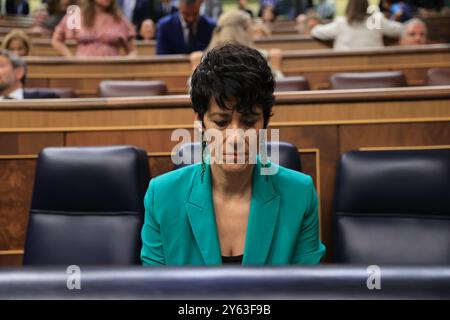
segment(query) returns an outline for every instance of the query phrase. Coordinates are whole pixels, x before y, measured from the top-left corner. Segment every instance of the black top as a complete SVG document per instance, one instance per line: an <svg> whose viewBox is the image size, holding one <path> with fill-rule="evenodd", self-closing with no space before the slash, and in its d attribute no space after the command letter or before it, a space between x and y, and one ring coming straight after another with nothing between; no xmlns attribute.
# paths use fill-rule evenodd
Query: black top
<svg viewBox="0 0 450 320"><path fill-rule="evenodd" d="M222 263L225 264L242 264L243 256L244 255L240 255L238 256L222 256Z"/></svg>

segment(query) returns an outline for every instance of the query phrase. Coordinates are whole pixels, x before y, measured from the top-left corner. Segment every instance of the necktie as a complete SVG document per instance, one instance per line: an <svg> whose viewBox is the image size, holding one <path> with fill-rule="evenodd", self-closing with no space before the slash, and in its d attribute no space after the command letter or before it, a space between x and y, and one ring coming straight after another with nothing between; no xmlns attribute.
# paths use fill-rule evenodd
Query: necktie
<svg viewBox="0 0 450 320"><path fill-rule="evenodd" d="M194 37L193 26L194 25L190 24L188 26L188 41L187 45L188 53L190 53L194 51Z"/></svg>

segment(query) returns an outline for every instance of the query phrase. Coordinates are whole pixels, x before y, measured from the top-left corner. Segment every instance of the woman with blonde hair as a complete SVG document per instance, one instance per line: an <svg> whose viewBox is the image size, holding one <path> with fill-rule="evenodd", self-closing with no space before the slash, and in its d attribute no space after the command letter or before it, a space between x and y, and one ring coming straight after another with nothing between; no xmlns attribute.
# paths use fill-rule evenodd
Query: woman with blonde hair
<svg viewBox="0 0 450 320"><path fill-rule="evenodd" d="M332 22L328 24L315 26L311 31L312 37L322 40L334 40L334 49L374 48L384 48L383 36L398 38L401 36L403 29L403 24L386 19L377 9L372 15L369 11L369 5L367 0L349 0L346 10L346 15L343 17L338 17Z"/></svg>
<svg viewBox="0 0 450 320"><path fill-rule="evenodd" d="M211 49L228 42L233 42L250 47L255 47L253 37L254 33L252 20L249 14L240 10L236 10L227 12L221 15L218 21L211 40L206 50L207 51L211 50ZM273 72L276 78L283 77L281 71L282 57L282 53L280 49L268 49L270 50L259 49L260 53L269 61ZM195 52L191 54L191 63L193 71L199 63L203 53L199 52Z"/></svg>
<svg viewBox="0 0 450 320"><path fill-rule="evenodd" d="M31 51L32 47L31 41L28 35L24 31L16 29L8 33L5 37L2 42L2 50L6 50L15 55L20 57L29 55Z"/></svg>
<svg viewBox="0 0 450 320"><path fill-rule="evenodd" d="M73 39L77 41L76 56L80 57L99 56L119 56L122 48L128 56L136 55L136 50L134 44L134 39L136 35L135 27L123 16L117 5L115 0L84 0L81 12L77 18L77 12L67 14L57 26L52 38L52 45L60 54L66 57L74 56L64 42L67 39Z"/></svg>

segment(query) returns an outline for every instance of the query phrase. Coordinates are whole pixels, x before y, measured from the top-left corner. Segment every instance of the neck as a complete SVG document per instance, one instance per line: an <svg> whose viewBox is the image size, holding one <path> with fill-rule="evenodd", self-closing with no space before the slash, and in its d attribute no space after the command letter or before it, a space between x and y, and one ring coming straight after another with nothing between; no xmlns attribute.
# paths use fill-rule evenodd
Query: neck
<svg viewBox="0 0 450 320"><path fill-rule="evenodd" d="M254 165L250 165L243 171L232 173L226 172L220 168L220 166L211 163L211 174L213 190L218 193L227 198L236 197L242 197L248 194L248 192L251 192L253 171Z"/></svg>
<svg viewBox="0 0 450 320"><path fill-rule="evenodd" d="M17 89L21 88L20 82L19 84L14 84L14 85L4 89L4 90L1 91L0 95L4 97L8 96L9 94L13 92Z"/></svg>
<svg viewBox="0 0 450 320"><path fill-rule="evenodd" d="M95 7L95 13L98 14L102 14L107 12L107 8L101 6L96 4Z"/></svg>

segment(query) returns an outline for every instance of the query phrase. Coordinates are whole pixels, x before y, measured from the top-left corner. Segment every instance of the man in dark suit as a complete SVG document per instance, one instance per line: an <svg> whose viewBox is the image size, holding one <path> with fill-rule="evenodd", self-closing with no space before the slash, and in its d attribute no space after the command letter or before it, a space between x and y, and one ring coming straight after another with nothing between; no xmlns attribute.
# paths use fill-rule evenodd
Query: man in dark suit
<svg viewBox="0 0 450 320"><path fill-rule="evenodd" d="M13 55L6 51L0 50L0 100L7 99L14 99L18 100L27 99L52 98L59 98L56 94L50 91L45 92L41 92L38 90L34 90L28 91L23 88L26 76L26 65L25 61L14 55Z"/></svg>
<svg viewBox="0 0 450 320"><path fill-rule="evenodd" d="M175 13L161 19L158 24L157 31L157 54L187 54L196 51L203 51L208 45L211 39L213 31L215 27L215 21L210 18L200 15L200 8L202 4L202 0L179 0L179 13Z"/></svg>
<svg viewBox="0 0 450 320"><path fill-rule="evenodd" d="M6 0L6 11L7 15L28 15L29 13L29 5L27 0Z"/></svg>

